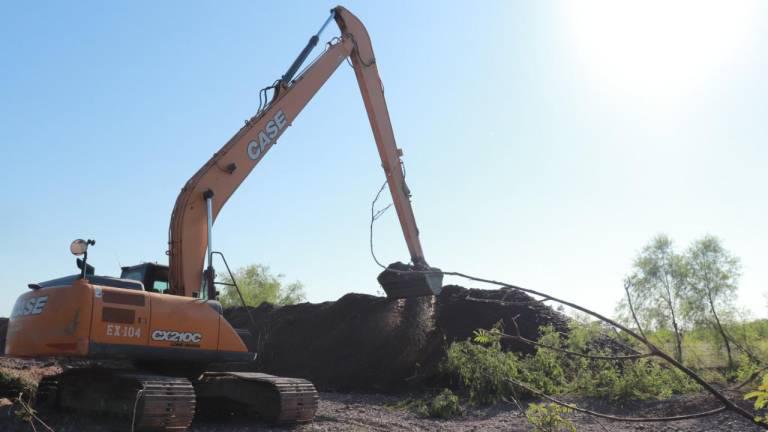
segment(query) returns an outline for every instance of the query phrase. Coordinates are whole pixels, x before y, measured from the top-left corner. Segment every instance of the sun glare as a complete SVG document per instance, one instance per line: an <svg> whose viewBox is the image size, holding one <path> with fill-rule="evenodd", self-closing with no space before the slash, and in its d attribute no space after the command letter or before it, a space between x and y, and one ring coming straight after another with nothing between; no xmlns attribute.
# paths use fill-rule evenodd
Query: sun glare
<svg viewBox="0 0 768 432"><path fill-rule="evenodd" d="M657 103L669 103L707 88L727 74L726 69L743 60L749 53L752 38L755 32L754 19L759 7L758 0L719 1L665 0L624 1L612 0L581 0L566 2L563 9L569 41L573 46L575 54L589 76L596 81L602 91L624 97L631 96L633 100Z"/></svg>

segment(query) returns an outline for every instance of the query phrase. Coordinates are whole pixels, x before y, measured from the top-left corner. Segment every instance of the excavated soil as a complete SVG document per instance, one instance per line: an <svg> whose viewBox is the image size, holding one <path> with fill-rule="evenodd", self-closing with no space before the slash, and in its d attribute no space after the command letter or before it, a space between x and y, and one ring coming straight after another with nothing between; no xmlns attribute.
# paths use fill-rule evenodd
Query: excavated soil
<svg viewBox="0 0 768 432"><path fill-rule="evenodd" d="M279 307L267 304L251 309L252 324L244 307L225 310L225 317L237 328L248 328L253 336L247 342L251 350L258 353L257 364L259 370L277 375L301 377L310 380L322 391L393 392L433 384L439 377L438 365L445 354L445 349L451 342L471 337L473 330L490 327L500 320L506 328L512 328L512 320L516 318L522 336L537 340L539 326L549 324L562 331L567 331L567 318L524 293L510 289L489 290L469 289L458 286L446 286L440 296L390 301L382 297L360 294L348 294L336 301L317 304L306 303ZM530 346L513 342L505 342L505 349L528 353Z"/></svg>

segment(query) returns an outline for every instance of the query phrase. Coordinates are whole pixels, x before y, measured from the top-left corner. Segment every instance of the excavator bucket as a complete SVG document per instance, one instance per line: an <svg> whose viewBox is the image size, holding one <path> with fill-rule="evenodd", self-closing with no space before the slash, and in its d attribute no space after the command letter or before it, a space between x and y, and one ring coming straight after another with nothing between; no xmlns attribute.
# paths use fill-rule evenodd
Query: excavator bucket
<svg viewBox="0 0 768 432"><path fill-rule="evenodd" d="M388 299L395 299L439 295L442 289L442 282L443 276L439 269L435 268L429 268L419 269L407 264L396 262L388 266L377 278Z"/></svg>

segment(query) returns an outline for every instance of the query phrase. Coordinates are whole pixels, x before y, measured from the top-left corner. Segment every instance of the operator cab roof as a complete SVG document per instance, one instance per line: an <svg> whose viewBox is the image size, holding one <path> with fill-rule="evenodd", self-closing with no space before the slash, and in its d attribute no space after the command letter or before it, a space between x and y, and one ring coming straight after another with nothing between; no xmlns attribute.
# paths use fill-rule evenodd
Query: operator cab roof
<svg viewBox="0 0 768 432"><path fill-rule="evenodd" d="M86 275L86 279L90 284L104 286L127 289L143 291L144 287L141 282L133 280L123 279L106 276L90 275ZM29 284L28 287L32 289L37 289L61 286L70 286L77 280L81 278L81 274L75 274L34 284Z"/></svg>

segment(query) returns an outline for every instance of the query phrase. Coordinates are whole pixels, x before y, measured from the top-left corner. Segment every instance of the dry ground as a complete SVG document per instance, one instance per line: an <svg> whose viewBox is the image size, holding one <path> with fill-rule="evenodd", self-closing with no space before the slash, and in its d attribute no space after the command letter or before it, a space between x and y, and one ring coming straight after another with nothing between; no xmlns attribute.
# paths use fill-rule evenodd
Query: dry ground
<svg viewBox="0 0 768 432"><path fill-rule="evenodd" d="M322 393L319 411L314 423L302 426L281 428L255 421L223 421L215 423L201 421L194 423L191 432L219 432L286 431L304 432L315 431L527 431L531 430L521 413L514 405L502 404L482 409L471 409L461 418L444 421L421 418L405 410L391 407L403 398L394 396L359 394ZM609 431L616 432L657 431L674 432L745 432L762 430L732 414L724 413L706 418L664 423L627 423L602 420L598 423L594 418L579 414L570 416L578 431L599 432ZM70 414L40 413L43 420L57 432L108 432L128 429L103 418L85 418ZM614 407L613 412L626 415L655 415L677 413L672 404L681 402L693 409L704 409L710 405L705 397L695 396L683 401L670 401L636 404L631 407ZM33 431L32 427L19 420L10 406L0 407L0 431ZM38 424L37 431L45 429ZM589 400L580 402L590 404Z"/></svg>
<svg viewBox="0 0 768 432"><path fill-rule="evenodd" d="M531 429L517 406L504 403L484 408L467 408L465 415L459 418L445 421L422 418L405 409L395 407L405 396L345 393L321 393L320 406L314 423L295 427L280 428L256 421L196 421L190 431L206 432L294 431L298 432L321 431L530 431ZM663 423L629 423L600 420L581 414L570 415L578 431L595 432L619 432L652 431L677 432L745 432L761 430L742 418L729 413L723 413L705 418ZM618 415L633 416L660 416L707 410L715 406L706 395L692 395L664 401L636 402L620 406L598 400L578 399L573 402L589 408ZM124 423L115 423L105 418L90 418L73 414L41 412L40 416L55 432L91 432L129 430ZM43 375L55 373L59 370L55 364L44 362L29 362L0 358L0 369L8 373L37 380ZM7 403L0 407L0 432L13 431L42 431L47 429L38 423L35 428L24 422L14 413L17 408ZM739 398L738 394L732 394L732 398Z"/></svg>

